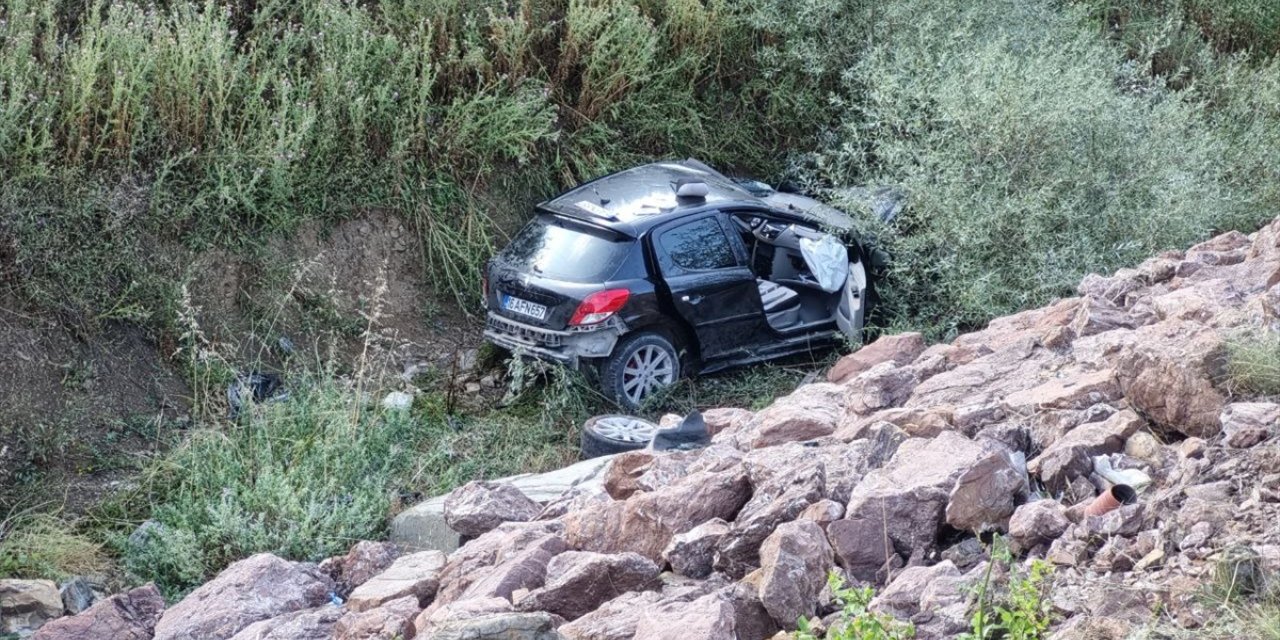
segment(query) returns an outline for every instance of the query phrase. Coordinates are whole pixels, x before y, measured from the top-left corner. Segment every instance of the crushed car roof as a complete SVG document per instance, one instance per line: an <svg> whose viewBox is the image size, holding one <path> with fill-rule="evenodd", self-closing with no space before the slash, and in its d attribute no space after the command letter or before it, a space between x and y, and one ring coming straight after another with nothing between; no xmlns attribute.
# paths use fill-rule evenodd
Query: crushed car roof
<svg viewBox="0 0 1280 640"><path fill-rule="evenodd" d="M596 224L634 233L669 219L713 205L735 203L760 206L762 200L705 164L691 160L656 162L621 171L583 184L553 199L539 205L539 209L589 221ZM708 187L706 198L677 198L676 187L683 182L704 182Z"/></svg>
<svg viewBox="0 0 1280 640"><path fill-rule="evenodd" d="M777 192L767 185L753 181L736 181L695 159L651 163L620 171L583 184L538 206L538 210L570 217L634 236L638 235L662 222L707 209L738 205L765 209L825 227L845 230L853 228L853 219L844 212L802 195ZM701 182L707 185L706 197L677 198L678 186L688 182Z"/></svg>

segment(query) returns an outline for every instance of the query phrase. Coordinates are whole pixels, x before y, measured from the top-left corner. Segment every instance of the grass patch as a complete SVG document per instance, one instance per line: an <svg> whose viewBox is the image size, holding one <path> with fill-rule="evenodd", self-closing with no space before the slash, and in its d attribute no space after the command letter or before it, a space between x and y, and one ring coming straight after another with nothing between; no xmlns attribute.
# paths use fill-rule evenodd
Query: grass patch
<svg viewBox="0 0 1280 640"><path fill-rule="evenodd" d="M344 552L357 540L383 538L397 496L435 495L472 479L557 467L573 456L565 432L517 413L470 418L445 416L441 396L421 397L410 413L388 412L361 397L360 393L331 381L293 382L289 399L252 407L238 422L192 432L187 441L150 466L138 490L121 496L99 514L101 521L121 523L111 542L137 580L155 580L170 598L177 597L232 562L257 552L272 552L287 558L313 561ZM127 540L132 525L144 517L155 522Z"/></svg>
<svg viewBox="0 0 1280 640"><path fill-rule="evenodd" d="M109 562L101 546L86 536L76 532L73 525L51 514L15 513L0 522L0 577L61 580L77 575L100 574L108 568Z"/></svg>
<svg viewBox="0 0 1280 640"><path fill-rule="evenodd" d="M1241 395L1272 396L1280 396L1280 333L1270 332L1254 332L1231 338L1227 343L1227 385L1233 392Z"/></svg>
<svg viewBox="0 0 1280 640"><path fill-rule="evenodd" d="M1205 609L1214 613L1202 628L1191 631L1173 629L1168 632L1169 637L1211 640L1233 640L1237 638L1248 638L1252 640L1280 640L1280 592L1258 553L1248 546L1234 545L1223 549L1214 559L1213 571L1202 595L1202 603Z"/></svg>

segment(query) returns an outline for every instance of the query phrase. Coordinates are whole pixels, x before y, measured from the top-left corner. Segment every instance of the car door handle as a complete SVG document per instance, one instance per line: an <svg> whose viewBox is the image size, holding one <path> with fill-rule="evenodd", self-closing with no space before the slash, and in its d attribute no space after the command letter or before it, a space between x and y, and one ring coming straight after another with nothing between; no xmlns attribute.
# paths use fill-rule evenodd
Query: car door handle
<svg viewBox="0 0 1280 640"><path fill-rule="evenodd" d="M681 300L690 304L695 305L699 304L705 297L701 295L682 295Z"/></svg>

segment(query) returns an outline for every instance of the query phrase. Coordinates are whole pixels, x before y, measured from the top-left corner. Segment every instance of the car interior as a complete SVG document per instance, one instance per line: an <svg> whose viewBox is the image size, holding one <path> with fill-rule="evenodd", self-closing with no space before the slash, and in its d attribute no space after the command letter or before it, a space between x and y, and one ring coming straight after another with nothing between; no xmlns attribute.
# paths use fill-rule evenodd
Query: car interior
<svg viewBox="0 0 1280 640"><path fill-rule="evenodd" d="M761 299L768 322L773 329L785 333L799 333L835 320L843 286L835 292L826 291L806 260L800 244L802 238L817 240L826 234L800 225L771 219L751 213L732 214L731 219L738 228L749 253L751 267L756 276Z"/></svg>

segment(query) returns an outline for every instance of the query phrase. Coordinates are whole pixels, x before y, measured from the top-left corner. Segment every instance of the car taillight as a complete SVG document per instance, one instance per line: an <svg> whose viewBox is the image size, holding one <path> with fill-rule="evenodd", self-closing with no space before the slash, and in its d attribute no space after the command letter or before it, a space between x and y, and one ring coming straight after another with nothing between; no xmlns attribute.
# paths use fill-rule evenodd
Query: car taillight
<svg viewBox="0 0 1280 640"><path fill-rule="evenodd" d="M595 324L605 321L617 312L628 300L630 293L625 289L612 289L593 293L586 297L578 307L569 322L570 326L578 326Z"/></svg>

